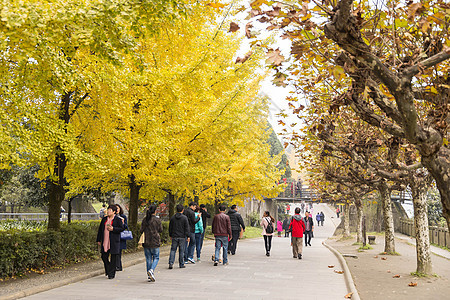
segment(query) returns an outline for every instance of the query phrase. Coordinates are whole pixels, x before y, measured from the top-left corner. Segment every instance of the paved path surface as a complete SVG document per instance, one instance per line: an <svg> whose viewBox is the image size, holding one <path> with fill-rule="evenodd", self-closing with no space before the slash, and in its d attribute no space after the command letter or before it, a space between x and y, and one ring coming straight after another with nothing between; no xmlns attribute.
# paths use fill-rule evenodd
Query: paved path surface
<svg viewBox="0 0 450 300"><path fill-rule="evenodd" d="M292 258L290 239L282 237L274 237L272 245L271 257L265 257L263 238L239 241L237 254L229 257L229 266L221 265L214 267L211 258L213 251L213 245L206 245L203 250L201 262L194 265L189 264L185 269L179 269L175 263L173 271L168 269L168 256L162 257L156 270L156 283L148 282L145 270L145 263L132 266L117 274L115 280L108 280L103 275L31 296L25 299L191 299L296 299L306 297L310 300L317 299L343 299L348 292L343 274L334 273L334 270L342 270L337 258L326 248L322 245L322 241L333 234L335 227L334 223L330 222L331 212L325 205L319 204L314 208L314 212L323 210L326 215L325 225L315 229L315 237L312 241L312 247L304 247L302 260ZM327 267L334 264L334 268Z"/></svg>

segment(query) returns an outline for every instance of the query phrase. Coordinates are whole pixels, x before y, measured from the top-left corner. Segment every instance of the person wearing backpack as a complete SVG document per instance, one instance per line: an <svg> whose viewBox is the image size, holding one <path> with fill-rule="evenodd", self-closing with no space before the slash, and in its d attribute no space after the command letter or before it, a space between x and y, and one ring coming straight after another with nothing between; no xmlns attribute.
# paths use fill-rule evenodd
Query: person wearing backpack
<svg viewBox="0 0 450 300"><path fill-rule="evenodd" d="M263 215L262 221L261 224L263 229L262 234L264 239L266 252L266 256L270 256L270 254L272 238L274 230L274 218L271 216L269 211L265 211Z"/></svg>

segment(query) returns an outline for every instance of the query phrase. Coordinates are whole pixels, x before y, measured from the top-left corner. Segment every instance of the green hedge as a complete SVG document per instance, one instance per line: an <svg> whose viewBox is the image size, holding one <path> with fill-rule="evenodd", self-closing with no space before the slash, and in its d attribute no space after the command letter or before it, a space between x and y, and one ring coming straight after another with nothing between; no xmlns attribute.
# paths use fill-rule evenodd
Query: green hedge
<svg viewBox="0 0 450 300"><path fill-rule="evenodd" d="M46 269L54 267L61 267L68 264L83 262L92 259L99 259L98 247L96 241L97 232L100 220L93 221L75 221L70 224L62 223L60 232L50 231L46 231L43 227L42 223L36 223L34 228L32 223L20 224L17 220L15 226L8 225L3 227L4 231L0 231L0 278L4 279L9 277L18 276L31 272L40 272ZM162 222L163 228L163 232L161 238L163 245L169 241L168 230L169 221ZM136 250L136 244L140 236L140 232L134 232L134 239L127 242L127 248L131 251Z"/></svg>
<svg viewBox="0 0 450 300"><path fill-rule="evenodd" d="M85 261L99 256L96 243L95 244L99 221L90 221L88 222L75 222L69 225L67 223L62 224L61 231L57 232L53 231L38 231L10 229L9 230L0 232L0 277L5 278L22 275L29 272L40 272L48 268L60 266L67 264Z"/></svg>

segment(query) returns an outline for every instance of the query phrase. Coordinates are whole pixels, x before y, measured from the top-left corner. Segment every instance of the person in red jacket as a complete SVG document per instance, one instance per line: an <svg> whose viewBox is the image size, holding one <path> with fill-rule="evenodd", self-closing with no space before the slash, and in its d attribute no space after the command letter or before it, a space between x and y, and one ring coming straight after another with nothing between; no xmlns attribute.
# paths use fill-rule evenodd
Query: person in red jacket
<svg viewBox="0 0 450 300"><path fill-rule="evenodd" d="M295 214L292 218L289 227L290 230L292 235L291 241L293 254L293 258L295 258L302 259L303 239L303 234L305 230L305 225L300 214L300 209L298 206L295 210Z"/></svg>

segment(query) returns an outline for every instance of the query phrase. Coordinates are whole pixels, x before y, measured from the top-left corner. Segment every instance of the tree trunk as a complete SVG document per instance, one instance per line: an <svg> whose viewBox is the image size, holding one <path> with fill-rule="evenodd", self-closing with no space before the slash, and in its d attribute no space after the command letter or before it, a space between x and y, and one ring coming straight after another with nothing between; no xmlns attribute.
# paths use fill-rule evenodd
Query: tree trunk
<svg viewBox="0 0 450 300"><path fill-rule="evenodd" d="M138 217L139 197L139 193L141 186L142 185L137 184L134 174L133 174L129 176L129 183L130 197L129 210L128 225L131 230L135 231L139 228L137 227L138 221Z"/></svg>
<svg viewBox="0 0 450 300"><path fill-rule="evenodd" d="M359 201L359 204L355 202L356 203L357 213L357 243L363 243L363 225L362 227L363 219L363 212L362 205Z"/></svg>
<svg viewBox="0 0 450 300"><path fill-rule="evenodd" d="M54 165L53 174L57 179L56 181L52 180L50 184L48 216L48 230L60 230L60 223L61 205L65 198L65 180L64 176L65 168L67 165L67 159L59 144L56 148L55 164ZM59 111L59 120L63 121L65 133L67 133L67 126L70 120L70 115L69 111L71 98L73 92L67 92L62 96Z"/></svg>
<svg viewBox="0 0 450 300"><path fill-rule="evenodd" d="M175 196L170 190L168 193L168 198L169 216L169 220L174 214L175 216L175 207L176 205L175 200Z"/></svg>
<svg viewBox="0 0 450 300"><path fill-rule="evenodd" d="M72 205L72 202L73 198L71 198L70 200L69 198L68 205L68 224L72 223L71 222Z"/></svg>
<svg viewBox="0 0 450 300"><path fill-rule="evenodd" d="M350 207L348 203L346 203L343 208L343 215L342 213L344 228L344 237L349 237L351 236L350 229Z"/></svg>
<svg viewBox="0 0 450 300"><path fill-rule="evenodd" d="M414 210L414 221L416 244L417 272L422 274L426 274L430 275L432 272L432 267L430 247L429 231L427 205L427 185L418 183L413 179L413 183L411 184L413 200Z"/></svg>
<svg viewBox="0 0 450 300"><path fill-rule="evenodd" d="M54 173L58 178L56 182L51 181L50 186L49 197L48 220L48 230L60 230L60 218L62 202L64 201L65 197L65 186L64 174L65 168L67 164L67 160L63 152L56 155Z"/></svg>
<svg viewBox="0 0 450 300"><path fill-rule="evenodd" d="M442 146L439 151L435 154L429 157L422 157L422 164L426 167L433 177L435 179L436 185L440 193L441 201L443 209L443 215L445 218L447 223L447 227L450 233L450 162L448 158L450 155L450 150Z"/></svg>
<svg viewBox="0 0 450 300"><path fill-rule="evenodd" d="M391 198L390 191L385 183L381 183L377 186L382 199L383 207L383 212L385 232L385 245L384 252L391 254L395 253L394 227Z"/></svg>
<svg viewBox="0 0 450 300"><path fill-rule="evenodd" d="M375 227L376 225L375 231L379 233L383 232L382 231L383 215L382 210L383 212L383 205L382 201L380 201L377 203L376 220Z"/></svg>

